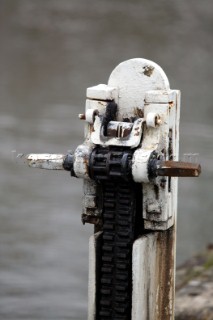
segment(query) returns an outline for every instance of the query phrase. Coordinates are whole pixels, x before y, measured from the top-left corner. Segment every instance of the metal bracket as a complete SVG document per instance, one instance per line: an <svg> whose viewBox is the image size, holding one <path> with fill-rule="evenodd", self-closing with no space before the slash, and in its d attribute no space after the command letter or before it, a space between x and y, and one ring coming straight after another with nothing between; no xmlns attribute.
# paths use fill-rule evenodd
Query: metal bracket
<svg viewBox="0 0 213 320"><path fill-rule="evenodd" d="M144 127L143 140L140 148L137 149L134 154L132 171L134 180L143 183L143 216L145 227L146 229L157 230L165 230L172 226L176 215L177 205L177 177L155 176L156 177L150 176L149 167L152 160L159 161L167 160L178 161L179 129L180 92L176 90L157 90L155 91L148 91L145 96L144 115L146 122L146 126ZM155 123L152 119L156 119ZM155 159L152 158L154 154Z"/></svg>
<svg viewBox="0 0 213 320"><path fill-rule="evenodd" d="M126 122L119 122L113 121L109 122L108 129L108 136L103 136L103 130L101 118L98 116L96 116L94 124L94 130L91 134L91 142L97 145L108 146L116 146L134 148L138 147L141 141L142 134L143 130L142 129L142 125L145 119L141 118L135 120L133 124ZM111 137L111 135L115 135L115 137Z"/></svg>

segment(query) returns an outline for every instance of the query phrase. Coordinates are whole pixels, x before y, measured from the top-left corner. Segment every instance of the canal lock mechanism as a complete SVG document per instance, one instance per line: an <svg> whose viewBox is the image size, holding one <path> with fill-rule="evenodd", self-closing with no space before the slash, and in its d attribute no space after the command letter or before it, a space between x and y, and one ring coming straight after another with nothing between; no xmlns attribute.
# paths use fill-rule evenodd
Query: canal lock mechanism
<svg viewBox="0 0 213 320"><path fill-rule="evenodd" d="M166 75L158 65L151 61L143 59L131 59L118 65L110 76L108 85L101 84L87 89L85 114L80 114L79 119L85 121L85 141L71 154L30 154L23 157L30 167L48 169L69 171L71 176L84 179L82 222L94 224L94 235L90 238L89 257L89 287L88 320L172 320L174 316L174 303L175 245L175 227L177 211L177 177L198 177L201 171L200 164L178 161L179 127L180 94L179 90L171 90ZM145 70L152 70L149 76ZM165 261L169 262L165 267Z"/></svg>

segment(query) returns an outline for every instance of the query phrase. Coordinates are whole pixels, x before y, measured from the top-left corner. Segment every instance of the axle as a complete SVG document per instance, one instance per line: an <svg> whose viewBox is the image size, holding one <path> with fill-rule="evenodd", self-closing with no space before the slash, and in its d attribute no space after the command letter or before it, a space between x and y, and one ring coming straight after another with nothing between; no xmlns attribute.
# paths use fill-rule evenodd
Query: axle
<svg viewBox="0 0 213 320"><path fill-rule="evenodd" d="M175 161L157 160L157 155L154 161L151 157L147 162L147 172L149 176L154 177L160 176L171 177L198 177L201 172L201 168L200 164L188 162ZM74 155L70 154L65 155L61 154L29 154L22 156L23 161L27 163L29 167L42 169L57 170L63 170L70 171L71 175L75 176L75 173L73 169L75 159ZM117 156L116 160L107 160L111 158L108 155L109 149L105 148L103 150L105 155L102 154L102 156L95 155L97 149L94 149L90 156L91 156L90 161L95 161L95 160L100 162L100 167L97 167L96 170L103 170L103 171L110 170L110 167L115 166L120 166L125 174L130 174L131 170L133 152L127 151L120 152ZM111 172L109 171L109 176L113 176L113 171ZM89 168L92 176L93 174L92 172L93 168ZM121 173L117 173L118 175Z"/></svg>

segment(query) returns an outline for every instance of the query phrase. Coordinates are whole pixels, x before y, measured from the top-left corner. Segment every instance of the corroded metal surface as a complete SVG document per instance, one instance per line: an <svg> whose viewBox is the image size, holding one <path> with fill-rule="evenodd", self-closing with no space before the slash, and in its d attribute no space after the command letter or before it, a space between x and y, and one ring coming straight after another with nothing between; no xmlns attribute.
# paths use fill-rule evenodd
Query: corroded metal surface
<svg viewBox="0 0 213 320"><path fill-rule="evenodd" d="M201 172L201 168L200 164L196 164L188 162L168 161L163 161L157 169L156 175L160 176L179 177L197 177L199 176Z"/></svg>
<svg viewBox="0 0 213 320"><path fill-rule="evenodd" d="M142 118L136 119L133 124L126 123L122 122L118 122L116 125L115 122L110 122L107 129L109 133L109 136L104 136L103 131L102 124L102 120L100 117L96 116L94 124L94 129L92 133L91 134L91 142L97 145L110 146L115 146L135 148L139 146L141 139L143 131L143 125L144 119Z"/></svg>

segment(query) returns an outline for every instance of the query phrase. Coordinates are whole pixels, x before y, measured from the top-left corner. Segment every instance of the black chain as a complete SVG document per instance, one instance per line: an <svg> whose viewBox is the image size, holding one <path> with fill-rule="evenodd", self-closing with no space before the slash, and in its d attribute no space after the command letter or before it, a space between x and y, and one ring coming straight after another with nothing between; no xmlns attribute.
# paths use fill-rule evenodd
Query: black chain
<svg viewBox="0 0 213 320"><path fill-rule="evenodd" d="M99 147L92 153L90 163L90 176L101 184L103 196L102 212L103 224L102 230L101 249L99 260L99 269L96 300L97 304L97 309L96 320L131 320L132 283L132 248L133 242L142 227L142 218L140 218L141 210L140 208L142 204L141 195L141 186L133 182L129 169L133 152L129 150L124 150L108 149Z"/></svg>

